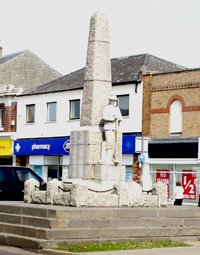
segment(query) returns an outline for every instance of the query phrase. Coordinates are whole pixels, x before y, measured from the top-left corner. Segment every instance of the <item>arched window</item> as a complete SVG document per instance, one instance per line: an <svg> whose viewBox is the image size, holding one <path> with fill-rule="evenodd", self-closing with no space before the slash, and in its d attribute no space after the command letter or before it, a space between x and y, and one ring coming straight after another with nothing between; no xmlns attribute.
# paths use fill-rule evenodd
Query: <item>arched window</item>
<svg viewBox="0 0 200 255"><path fill-rule="evenodd" d="M182 126L183 118L182 109L182 105L180 101L178 100L174 100L171 105L170 110L170 134L175 135L182 134Z"/></svg>

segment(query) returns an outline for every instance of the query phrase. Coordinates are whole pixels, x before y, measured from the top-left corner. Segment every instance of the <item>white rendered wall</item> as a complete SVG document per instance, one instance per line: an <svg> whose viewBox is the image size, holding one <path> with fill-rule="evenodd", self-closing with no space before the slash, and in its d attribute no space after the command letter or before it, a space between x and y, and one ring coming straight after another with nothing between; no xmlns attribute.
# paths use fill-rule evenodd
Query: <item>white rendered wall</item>
<svg viewBox="0 0 200 255"><path fill-rule="evenodd" d="M133 164L133 155L131 154L123 154L122 157L122 165L128 166L132 166Z"/></svg>
<svg viewBox="0 0 200 255"><path fill-rule="evenodd" d="M82 90L74 90L72 91L68 91L53 93L42 94L29 96L22 96L18 97L18 101L17 126L17 138L29 138L56 137L69 136L71 131L80 129L80 120L69 120L69 100L80 99L82 103ZM129 117L124 117L122 122L121 127L123 133L131 132L142 132L142 88L141 84L138 85L137 94L135 91L135 84L130 84L126 85L113 86L113 94L118 95L125 95L129 94ZM57 102L57 121L51 123L47 121L47 102ZM35 104L35 123L26 123L26 105L30 104Z"/></svg>
<svg viewBox="0 0 200 255"><path fill-rule="evenodd" d="M123 133L132 133L142 132L142 96L143 91L142 84L139 84L137 88L137 94L135 91L135 85L133 84L127 84L129 85L125 85L113 86L113 94L118 95L128 95L129 93L129 117L125 116L121 124L121 129Z"/></svg>
<svg viewBox="0 0 200 255"><path fill-rule="evenodd" d="M71 131L79 129L79 120L69 120L69 100L76 99L82 99L82 90L75 90L73 91L68 91L56 93L51 93L38 95L19 97L18 100L17 128L17 138L31 138L54 137L69 136ZM47 102L57 102L57 122L47 122ZM35 123L26 123L26 105L35 103Z"/></svg>

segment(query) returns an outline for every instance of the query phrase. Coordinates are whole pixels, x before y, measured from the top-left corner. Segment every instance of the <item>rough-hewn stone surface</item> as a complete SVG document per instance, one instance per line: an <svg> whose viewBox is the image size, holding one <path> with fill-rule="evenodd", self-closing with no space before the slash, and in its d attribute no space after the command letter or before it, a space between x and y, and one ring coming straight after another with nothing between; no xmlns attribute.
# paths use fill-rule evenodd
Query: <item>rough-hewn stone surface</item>
<svg viewBox="0 0 200 255"><path fill-rule="evenodd" d="M111 79L111 64L109 48L108 23L107 17L99 13L95 13L91 18L89 35L87 56L85 76L85 80L83 92L83 98L81 118L81 126L88 126L99 125L102 117L102 112L103 108L108 102L108 98L111 93L112 86Z"/></svg>
<svg viewBox="0 0 200 255"><path fill-rule="evenodd" d="M70 159L69 174L69 178L76 178L89 179L94 178L94 169L95 165L99 163L100 159L101 151L101 140L102 140L100 132L94 132L86 130L84 131L75 131L71 132L70 141Z"/></svg>
<svg viewBox="0 0 200 255"><path fill-rule="evenodd" d="M155 194L142 194L140 185L136 183L128 182L103 182L102 184L98 184L97 182L79 179L73 180L73 184L60 182L56 178L50 181L47 186L47 191L42 191L36 190L35 186L35 182L33 179L25 182L25 195L24 202L28 203L45 204L50 204L68 206L85 207L120 207L124 206L133 207L167 207L167 186L160 182L156 183L155 188Z"/></svg>

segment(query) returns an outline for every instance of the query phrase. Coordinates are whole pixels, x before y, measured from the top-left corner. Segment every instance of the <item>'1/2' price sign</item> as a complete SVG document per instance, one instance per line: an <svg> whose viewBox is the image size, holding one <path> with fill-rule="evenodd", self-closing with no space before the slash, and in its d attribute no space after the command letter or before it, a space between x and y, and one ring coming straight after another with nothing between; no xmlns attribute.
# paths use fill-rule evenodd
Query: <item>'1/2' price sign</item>
<svg viewBox="0 0 200 255"><path fill-rule="evenodd" d="M182 185L184 189L184 199L192 200L196 200L196 186L195 182L196 176L192 170L183 170L182 175Z"/></svg>

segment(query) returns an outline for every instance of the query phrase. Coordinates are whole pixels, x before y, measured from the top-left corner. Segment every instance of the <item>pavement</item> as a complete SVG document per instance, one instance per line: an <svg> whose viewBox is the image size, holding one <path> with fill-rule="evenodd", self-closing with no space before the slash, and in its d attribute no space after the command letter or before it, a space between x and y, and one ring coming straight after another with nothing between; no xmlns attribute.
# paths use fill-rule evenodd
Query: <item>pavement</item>
<svg viewBox="0 0 200 255"><path fill-rule="evenodd" d="M98 252L90 252L78 253L62 252L48 249L44 249L42 252L43 254L56 255L65 255L69 254L74 255L175 255L196 255L200 254L200 242L195 241L197 242L186 242L192 246L186 247L166 248L159 248L147 249L127 250L112 251Z"/></svg>

